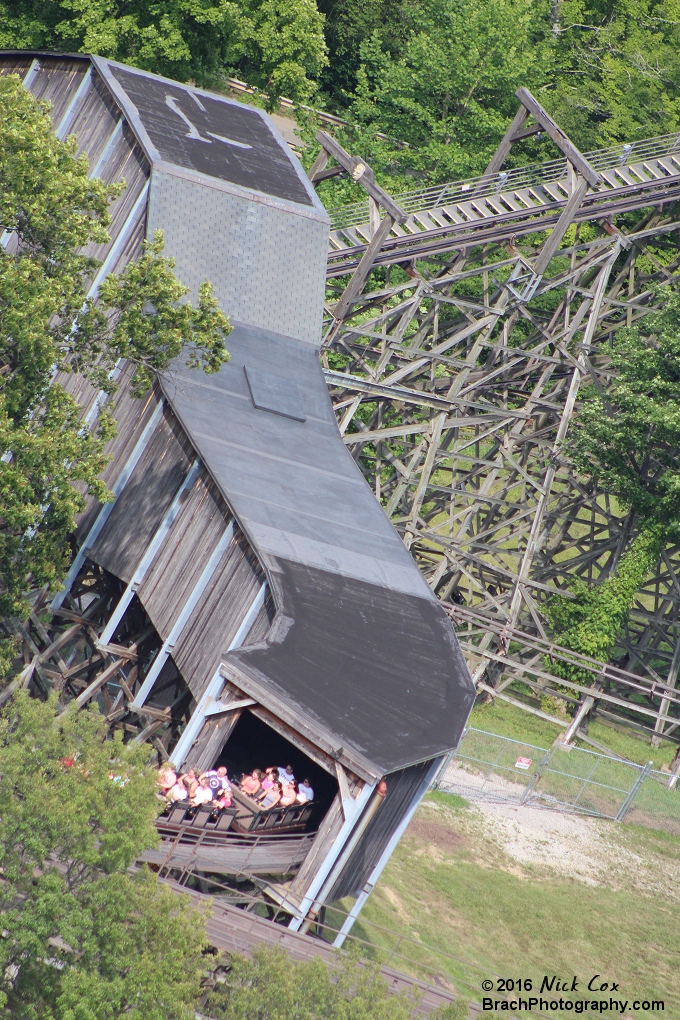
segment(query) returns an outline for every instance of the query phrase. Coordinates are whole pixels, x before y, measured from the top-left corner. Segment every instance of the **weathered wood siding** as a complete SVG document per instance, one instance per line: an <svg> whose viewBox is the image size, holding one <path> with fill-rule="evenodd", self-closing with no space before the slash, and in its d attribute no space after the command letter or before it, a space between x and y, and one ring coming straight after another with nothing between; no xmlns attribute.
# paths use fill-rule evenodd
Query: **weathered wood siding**
<svg viewBox="0 0 680 1020"><path fill-rule="evenodd" d="M104 244L90 244L84 249L84 253L103 262L123 229L130 230L133 225L127 222L131 212L149 178L150 168L129 127L125 124L121 134L113 147L109 157L98 172L97 176L107 183L125 182L126 186L122 193L109 207L111 221L108 229L110 240ZM135 219L134 227L138 224L140 217L146 215L146 202Z"/></svg>
<svg viewBox="0 0 680 1020"><path fill-rule="evenodd" d="M263 605L256 617L248 633L244 644L255 644L264 640L270 628L275 616L275 605L271 592L268 591Z"/></svg>
<svg viewBox="0 0 680 1020"><path fill-rule="evenodd" d="M229 522L228 512L207 474L202 473L194 484L157 554L138 593L139 598L161 638L165 640L202 573ZM189 676L184 678L189 684Z"/></svg>
<svg viewBox="0 0 680 1020"><path fill-rule="evenodd" d="M170 414L166 411L142 455L129 480L118 498L105 526L91 550L90 558L125 582L129 581L189 469L192 460L191 449L184 435Z"/></svg>
<svg viewBox="0 0 680 1020"><path fill-rule="evenodd" d="M23 79L31 66L33 58L30 56L24 56L19 54L3 57L0 61L0 74L17 74Z"/></svg>
<svg viewBox="0 0 680 1020"><path fill-rule="evenodd" d="M89 68L88 60L77 60L67 57L40 57L40 71L30 84L30 92L38 98L47 101L52 105L51 116L55 126L59 125L75 93L81 84Z"/></svg>
<svg viewBox="0 0 680 1020"><path fill-rule="evenodd" d="M433 766L433 761L427 761L398 771L387 776L387 794L368 824L365 832L350 855L327 897L327 902L332 903L349 896L357 896L375 868L398 826L412 806L420 788Z"/></svg>
<svg viewBox="0 0 680 1020"><path fill-rule="evenodd" d="M113 410L118 426L117 435L106 445L106 452L110 459L100 477L109 486L113 486L145 427L155 410L160 396L156 392L152 392L142 399L136 399L130 396L127 386L129 379L133 373L133 368L129 364L124 367L120 380L121 387L115 398ZM102 505L94 499L90 497L83 512L78 516L76 537L79 544L82 544L98 514ZM94 393L94 389L79 376L60 374L59 381L79 401L84 401ZM77 391L79 379L85 387L91 387L81 396L70 388L71 382Z"/></svg>
<svg viewBox="0 0 680 1020"><path fill-rule="evenodd" d="M265 579L264 573L256 557L240 530L237 529L211 581L195 609L174 649L173 656L181 673L187 678L195 698L199 699L219 666L221 654L227 650Z"/></svg>
<svg viewBox="0 0 680 1020"><path fill-rule="evenodd" d="M93 74L89 90L74 115L68 130L69 134L75 135L77 139L77 155L84 154L88 157L90 169L95 169L121 117L121 113L104 85L97 75Z"/></svg>

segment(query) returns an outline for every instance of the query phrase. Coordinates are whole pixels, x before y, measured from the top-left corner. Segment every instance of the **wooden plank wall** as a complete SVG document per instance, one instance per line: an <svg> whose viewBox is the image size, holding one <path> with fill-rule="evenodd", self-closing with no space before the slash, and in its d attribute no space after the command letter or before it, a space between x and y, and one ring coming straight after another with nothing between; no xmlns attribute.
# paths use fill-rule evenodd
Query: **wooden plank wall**
<svg viewBox="0 0 680 1020"><path fill-rule="evenodd" d="M118 426L118 434L106 445L106 452L111 458L100 476L108 486L113 486L139 438L157 406L160 395L155 390L140 400L131 397L127 388L127 383L133 372L132 366L126 365L123 370L120 389L114 400L113 410ZM84 510L77 518L76 538L79 545L83 542L98 514L102 504L90 497ZM68 389L72 379L74 387L82 377L75 375L66 375L61 373L59 379ZM81 398L74 392L75 399Z"/></svg>
<svg viewBox="0 0 680 1020"><path fill-rule="evenodd" d="M229 523L229 514L207 473L201 472L159 550L138 592L138 596L162 640L167 638L182 608L195 586L214 549Z"/></svg>
<svg viewBox="0 0 680 1020"><path fill-rule="evenodd" d="M28 71L32 62L32 57L18 54L4 57L0 63L0 74L17 74L23 79Z"/></svg>
<svg viewBox="0 0 680 1020"><path fill-rule="evenodd" d="M271 592L267 591L264 603L257 615L248 633L244 643L249 645L256 644L264 640L270 628L275 616L275 605Z"/></svg>
<svg viewBox="0 0 680 1020"><path fill-rule="evenodd" d="M126 583L130 581L132 575L188 472L193 458L192 450L184 434L167 408L162 418L121 494L114 505L105 527L91 549L90 558Z"/></svg>
<svg viewBox="0 0 680 1020"><path fill-rule="evenodd" d="M189 685L195 698L199 699L219 666L221 653L227 650L238 630L247 611L265 580L265 575L255 555L240 530L236 529L235 534L202 598L199 602L174 649L173 655L180 671L186 678L190 677Z"/></svg>
<svg viewBox="0 0 680 1020"><path fill-rule="evenodd" d="M357 896L374 869L394 832L412 804L413 800L432 766L432 761L426 761L391 774L386 777L388 790L387 794L370 821L362 837L354 849L328 895L328 902L336 902L347 896Z"/></svg>
<svg viewBox="0 0 680 1020"><path fill-rule="evenodd" d="M81 106L75 113L69 131L77 137L77 154L87 155L91 170L96 166L121 116L120 112L98 75L93 74L90 88Z"/></svg>
<svg viewBox="0 0 680 1020"><path fill-rule="evenodd" d="M66 111L75 92L79 87L89 67L89 62L85 60L74 60L68 57L40 58L41 68L30 86L30 92L38 98L49 102L52 106L51 115L54 123L58 124Z"/></svg>

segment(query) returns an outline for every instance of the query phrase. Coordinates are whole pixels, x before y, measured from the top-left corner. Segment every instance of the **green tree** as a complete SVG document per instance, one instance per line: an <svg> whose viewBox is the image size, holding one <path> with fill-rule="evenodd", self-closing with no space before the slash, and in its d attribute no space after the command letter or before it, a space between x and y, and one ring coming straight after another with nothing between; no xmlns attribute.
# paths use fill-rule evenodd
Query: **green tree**
<svg viewBox="0 0 680 1020"><path fill-rule="evenodd" d="M614 337L610 369L614 376L605 394L590 386L585 392L568 449L577 467L596 482L599 490L615 497L635 518L638 534L612 574L601 584L588 588L583 582L573 585L574 598L554 597L547 608L556 638L564 646L606 662L611 656L625 618L645 576L653 568L666 544L680 541L680 296L676 290L665 289L662 309L645 317L643 325L620 329ZM557 663L553 668L568 679L580 676L580 671Z"/></svg>
<svg viewBox="0 0 680 1020"><path fill-rule="evenodd" d="M300 102L310 99L316 91L316 81L322 69L328 62L326 44L323 31L323 19L316 6L315 0L241 0L225 50L224 60L227 67L253 85L265 91L269 97L269 106L274 107L278 98L282 95Z"/></svg>
<svg viewBox="0 0 680 1020"><path fill-rule="evenodd" d="M674 0L560 0L552 6L552 27L554 68L545 101L562 126L584 150L619 142L630 142L653 135L677 131L680 123L680 13Z"/></svg>
<svg viewBox="0 0 680 1020"><path fill-rule="evenodd" d="M107 738L107 724L95 709L55 714L57 699L42 703L22 691L6 706L0 718L0 852L2 863L0 890L3 936L0 940L0 1005L16 1020L111 1020L124 1016L136 1020L188 1020L193 1017L203 969L200 955L205 944L204 921L185 898L164 887L145 868L132 875L127 870L145 849L157 843L154 821L158 808L147 747Z"/></svg>
<svg viewBox="0 0 680 1020"><path fill-rule="evenodd" d="M408 33L397 54L391 52L378 29L362 45L356 97L351 109L353 117L360 123L407 143L408 147L392 147L390 155L395 164L432 183L482 173L517 107L514 91L520 85L532 85L543 80L543 51L537 28L546 5L525 0L420 0L408 8Z"/></svg>
<svg viewBox="0 0 680 1020"><path fill-rule="evenodd" d="M257 947L250 958L233 957L224 982L215 984L202 1010L217 1020L287 1020L294 1016L298 1020L410 1020L420 1014L416 1012L417 1003L409 995L391 995L377 965L363 962L351 954L338 958L337 966L329 967L318 957L308 962L294 962L281 947ZM433 1020L463 1020L468 1014L468 1005L461 1000L432 1014Z"/></svg>
<svg viewBox="0 0 680 1020"><path fill-rule="evenodd" d="M207 283L202 285L196 307L181 300L187 291L173 274L174 261L162 256L162 235L157 235L138 261L129 265L119 278L109 276L100 288L98 301L88 300L90 282L99 263L82 252L87 244L107 241L108 205L124 185L111 186L89 178L86 159L74 157L75 140L60 143L54 135L47 108L24 90L17 76L0 77L0 227L9 243L0 247L0 499L0 614L25 613L24 592L30 587L57 586L66 571L69 554L67 538L84 503L84 491L104 500L108 493L98 477L106 461L103 449L116 427L105 407L93 432L83 427L77 402L54 380L55 369L80 372L110 394L115 388L109 374L120 357L136 365L135 386L139 392L184 349L188 363L213 372L228 358L224 340L230 328Z"/></svg>
<svg viewBox="0 0 680 1020"><path fill-rule="evenodd" d="M330 59L320 78L320 86L333 109L346 110L357 87L357 76L361 62L361 45L378 30L385 50L397 56L408 30L408 0L318 0L318 6L325 19L325 33Z"/></svg>
<svg viewBox="0 0 680 1020"><path fill-rule="evenodd" d="M278 96L283 90L294 99L305 100L315 91L315 78L326 61L323 19L312 0L150 0L0 0L0 47L41 48L95 53L183 81L193 79L202 85L219 84L227 72L235 73Z"/></svg>

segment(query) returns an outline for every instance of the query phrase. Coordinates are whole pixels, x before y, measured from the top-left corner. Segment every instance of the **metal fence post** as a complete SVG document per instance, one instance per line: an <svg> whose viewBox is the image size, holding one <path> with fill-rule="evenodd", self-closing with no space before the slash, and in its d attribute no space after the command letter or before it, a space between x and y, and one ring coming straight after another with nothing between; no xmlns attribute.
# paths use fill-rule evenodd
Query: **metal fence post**
<svg viewBox="0 0 680 1020"><path fill-rule="evenodd" d="M545 754L543 758L539 763L530 781L525 788L519 802L520 805L524 805L529 795L534 789L538 783L545 769L549 763L555 748L550 748Z"/></svg>
<svg viewBox="0 0 680 1020"><path fill-rule="evenodd" d="M649 761L640 771L632 787L617 814L615 820L619 822L623 820L640 788L652 769L653 762Z"/></svg>

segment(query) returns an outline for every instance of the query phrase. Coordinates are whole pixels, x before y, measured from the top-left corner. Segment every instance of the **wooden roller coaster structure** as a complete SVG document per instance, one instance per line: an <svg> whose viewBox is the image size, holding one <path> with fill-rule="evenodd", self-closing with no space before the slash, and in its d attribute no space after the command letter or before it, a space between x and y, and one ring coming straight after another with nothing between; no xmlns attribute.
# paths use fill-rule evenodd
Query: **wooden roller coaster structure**
<svg viewBox="0 0 680 1020"><path fill-rule="evenodd" d="M636 521L603 492L577 474L562 451L583 383L608 384L608 344L615 329L643 318L680 270L680 135L665 136L582 155L529 92L519 89L520 108L483 176L392 198L376 184L370 167L320 131L321 151L309 175L314 184L337 174L349 174L368 193L364 201L332 212L322 362L344 440L431 585L451 614L480 693L516 703L565 726L571 740L593 709L604 719L638 728L653 740L680 742L680 692L676 688L680 661L680 550L669 546L637 595L612 663L598 663L557 646L550 638L545 602L577 576L592 585L606 579L635 536ZM165 709L133 709L135 687L156 653L158 641L143 613L132 615L124 645L101 644L105 621L120 593L114 580L88 561L58 612L47 617L47 592L33 592L34 610L28 622L6 621L4 630L18 637L25 667L0 695L0 703L22 684L84 704L96 696L111 725L122 727L137 741L149 740L164 758L192 710L181 683ZM514 142L545 132L561 151L558 159L525 167L503 169ZM551 660L577 661L593 681L572 684L551 674ZM574 708L574 721L559 714L546 696Z"/></svg>
<svg viewBox="0 0 680 1020"><path fill-rule="evenodd" d="M638 593L611 664L584 659L552 642L545 610L547 600L576 577L595 585L609 575L635 536L636 520L574 469L562 450L583 384L608 385L608 345L616 328L639 321L677 278L680 182L680 135L665 136L583 155L527 90L518 89L519 110L483 176L390 198L376 183L369 167L319 131L321 151L309 175L314 183L344 172L365 188L366 200L332 212L322 363L344 440L429 582L451 613L479 690L568 724L554 706L571 704L576 714L567 736L571 740L593 707L602 718L639 728L655 742L680 739L680 694L676 689L680 656L680 557L670 545ZM561 151L558 160L503 170L514 141L545 132ZM550 673L555 658L576 661L592 675L592 682L568 683ZM521 680L520 694L506 689Z"/></svg>

